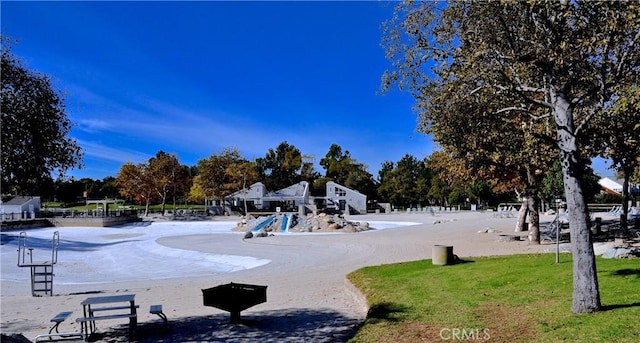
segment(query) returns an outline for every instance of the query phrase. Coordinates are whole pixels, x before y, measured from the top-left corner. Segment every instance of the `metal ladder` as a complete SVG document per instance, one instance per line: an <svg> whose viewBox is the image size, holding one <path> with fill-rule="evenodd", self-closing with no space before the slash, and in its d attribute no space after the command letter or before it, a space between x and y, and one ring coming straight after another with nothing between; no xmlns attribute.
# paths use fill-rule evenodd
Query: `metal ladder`
<svg viewBox="0 0 640 343"><path fill-rule="evenodd" d="M21 232L19 236L18 245L18 267L30 267L31 287L32 296L37 296L43 293L46 295L53 295L53 278L54 274L53 267L57 262L57 257L59 242L59 232L55 231L53 234L51 253L51 260L42 262L33 262L33 248L28 247L27 242L27 236L26 232ZM29 261L25 261L28 254Z"/></svg>
<svg viewBox="0 0 640 343"><path fill-rule="evenodd" d="M30 269L31 269L31 284L32 296L37 296L40 291L46 295L52 295L53 283L53 265L48 265L44 264L42 265L32 265Z"/></svg>

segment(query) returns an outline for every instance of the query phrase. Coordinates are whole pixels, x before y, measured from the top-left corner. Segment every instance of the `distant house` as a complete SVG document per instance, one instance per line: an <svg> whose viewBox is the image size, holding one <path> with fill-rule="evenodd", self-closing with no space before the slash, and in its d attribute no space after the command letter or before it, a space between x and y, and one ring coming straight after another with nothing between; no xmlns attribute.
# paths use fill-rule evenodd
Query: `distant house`
<svg viewBox="0 0 640 343"><path fill-rule="evenodd" d="M623 180L619 180L607 177L603 177L605 178L600 179L598 183L600 184L603 193L617 195L621 195L623 188ZM640 184L633 184L629 183L629 194L640 194Z"/></svg>
<svg viewBox="0 0 640 343"><path fill-rule="evenodd" d="M233 199L234 206L241 206L246 201L250 201L256 209L261 210L268 209L270 205L268 201L263 201L263 199L267 194L267 190L265 184L258 182L253 184L245 191L241 190L237 192L230 195L229 198Z"/></svg>
<svg viewBox="0 0 640 343"><path fill-rule="evenodd" d="M248 189L246 194L241 191L234 193L230 197L235 199L234 203L239 205L245 199L251 202L256 209L261 210L273 210L279 208L286 210L294 210L301 206L309 204L309 182L302 181L293 185L273 192L267 192L265 185L259 182L254 184Z"/></svg>
<svg viewBox="0 0 640 343"><path fill-rule="evenodd" d="M229 195L223 199L217 198L209 198L205 199L206 208L209 213L216 214L222 214L224 207L229 213L235 208L242 212L245 200L249 211L262 211L269 210L296 211L303 207L314 210L318 204L328 209L344 211L348 210L351 213L366 213L366 196L358 192L333 182L326 182L326 196L314 197L310 196L310 184L305 180L288 187L272 192L267 192L265 185L259 182L252 184L248 189L239 191Z"/></svg>
<svg viewBox="0 0 640 343"><path fill-rule="evenodd" d="M326 183L326 198L328 202L336 205L339 210L346 211L362 214L367 214L367 207L366 209L367 200L366 195L331 181Z"/></svg>
<svg viewBox="0 0 640 343"><path fill-rule="evenodd" d="M34 219L40 216L41 201L39 196L22 196L4 197L4 195L0 201L0 219L3 221L19 220L28 219Z"/></svg>
<svg viewBox="0 0 640 343"><path fill-rule="evenodd" d="M246 200L248 210L256 210L260 211L281 209L287 211L294 210L300 206L308 205L309 201L309 185L307 181L303 181L282 189L269 193L263 183L259 182L252 184L247 190L241 190L227 196L223 199L217 198L205 198L205 205L208 212L215 214L222 214L223 205L229 213L233 207L242 209Z"/></svg>

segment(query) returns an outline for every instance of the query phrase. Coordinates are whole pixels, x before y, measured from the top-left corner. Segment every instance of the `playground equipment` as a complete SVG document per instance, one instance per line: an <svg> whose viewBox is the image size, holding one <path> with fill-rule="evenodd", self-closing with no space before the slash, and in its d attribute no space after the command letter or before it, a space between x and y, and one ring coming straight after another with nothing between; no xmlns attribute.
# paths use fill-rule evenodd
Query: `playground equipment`
<svg viewBox="0 0 640 343"><path fill-rule="evenodd" d="M291 215L284 214L282 219L281 232L286 232L288 231L291 224Z"/></svg>
<svg viewBox="0 0 640 343"><path fill-rule="evenodd" d="M31 287L32 296L38 296L42 293L45 294L52 295L53 283L53 267L57 262L57 255L59 243L59 231L54 231L51 249L51 259L48 261L34 261L34 249L27 246L27 236L26 232L21 232L19 235L18 246L18 267L30 267Z"/></svg>
<svg viewBox="0 0 640 343"><path fill-rule="evenodd" d="M254 232L258 232L269 225L275 220L275 216L269 216L257 225L256 225L252 231Z"/></svg>

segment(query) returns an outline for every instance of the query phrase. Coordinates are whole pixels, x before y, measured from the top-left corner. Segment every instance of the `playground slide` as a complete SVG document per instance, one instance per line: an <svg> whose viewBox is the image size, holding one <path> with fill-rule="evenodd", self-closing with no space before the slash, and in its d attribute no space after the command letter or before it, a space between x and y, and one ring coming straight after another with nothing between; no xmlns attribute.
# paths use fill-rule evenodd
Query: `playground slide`
<svg viewBox="0 0 640 343"><path fill-rule="evenodd" d="M253 232L258 232L263 228L272 223L275 218L275 216L269 216L263 221L257 225L256 226L252 231Z"/></svg>
<svg viewBox="0 0 640 343"><path fill-rule="evenodd" d="M281 228L281 232L285 232L288 231L290 225L291 217L285 214L284 213Z"/></svg>

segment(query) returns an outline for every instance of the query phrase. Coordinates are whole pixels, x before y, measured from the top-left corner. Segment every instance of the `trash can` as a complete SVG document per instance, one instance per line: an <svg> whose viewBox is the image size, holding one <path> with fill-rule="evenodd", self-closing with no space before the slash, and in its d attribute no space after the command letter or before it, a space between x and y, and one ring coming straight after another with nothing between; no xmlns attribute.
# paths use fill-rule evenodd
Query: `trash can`
<svg viewBox="0 0 640 343"><path fill-rule="evenodd" d="M443 245L434 245L432 249L432 265L449 265L453 263L453 246Z"/></svg>

